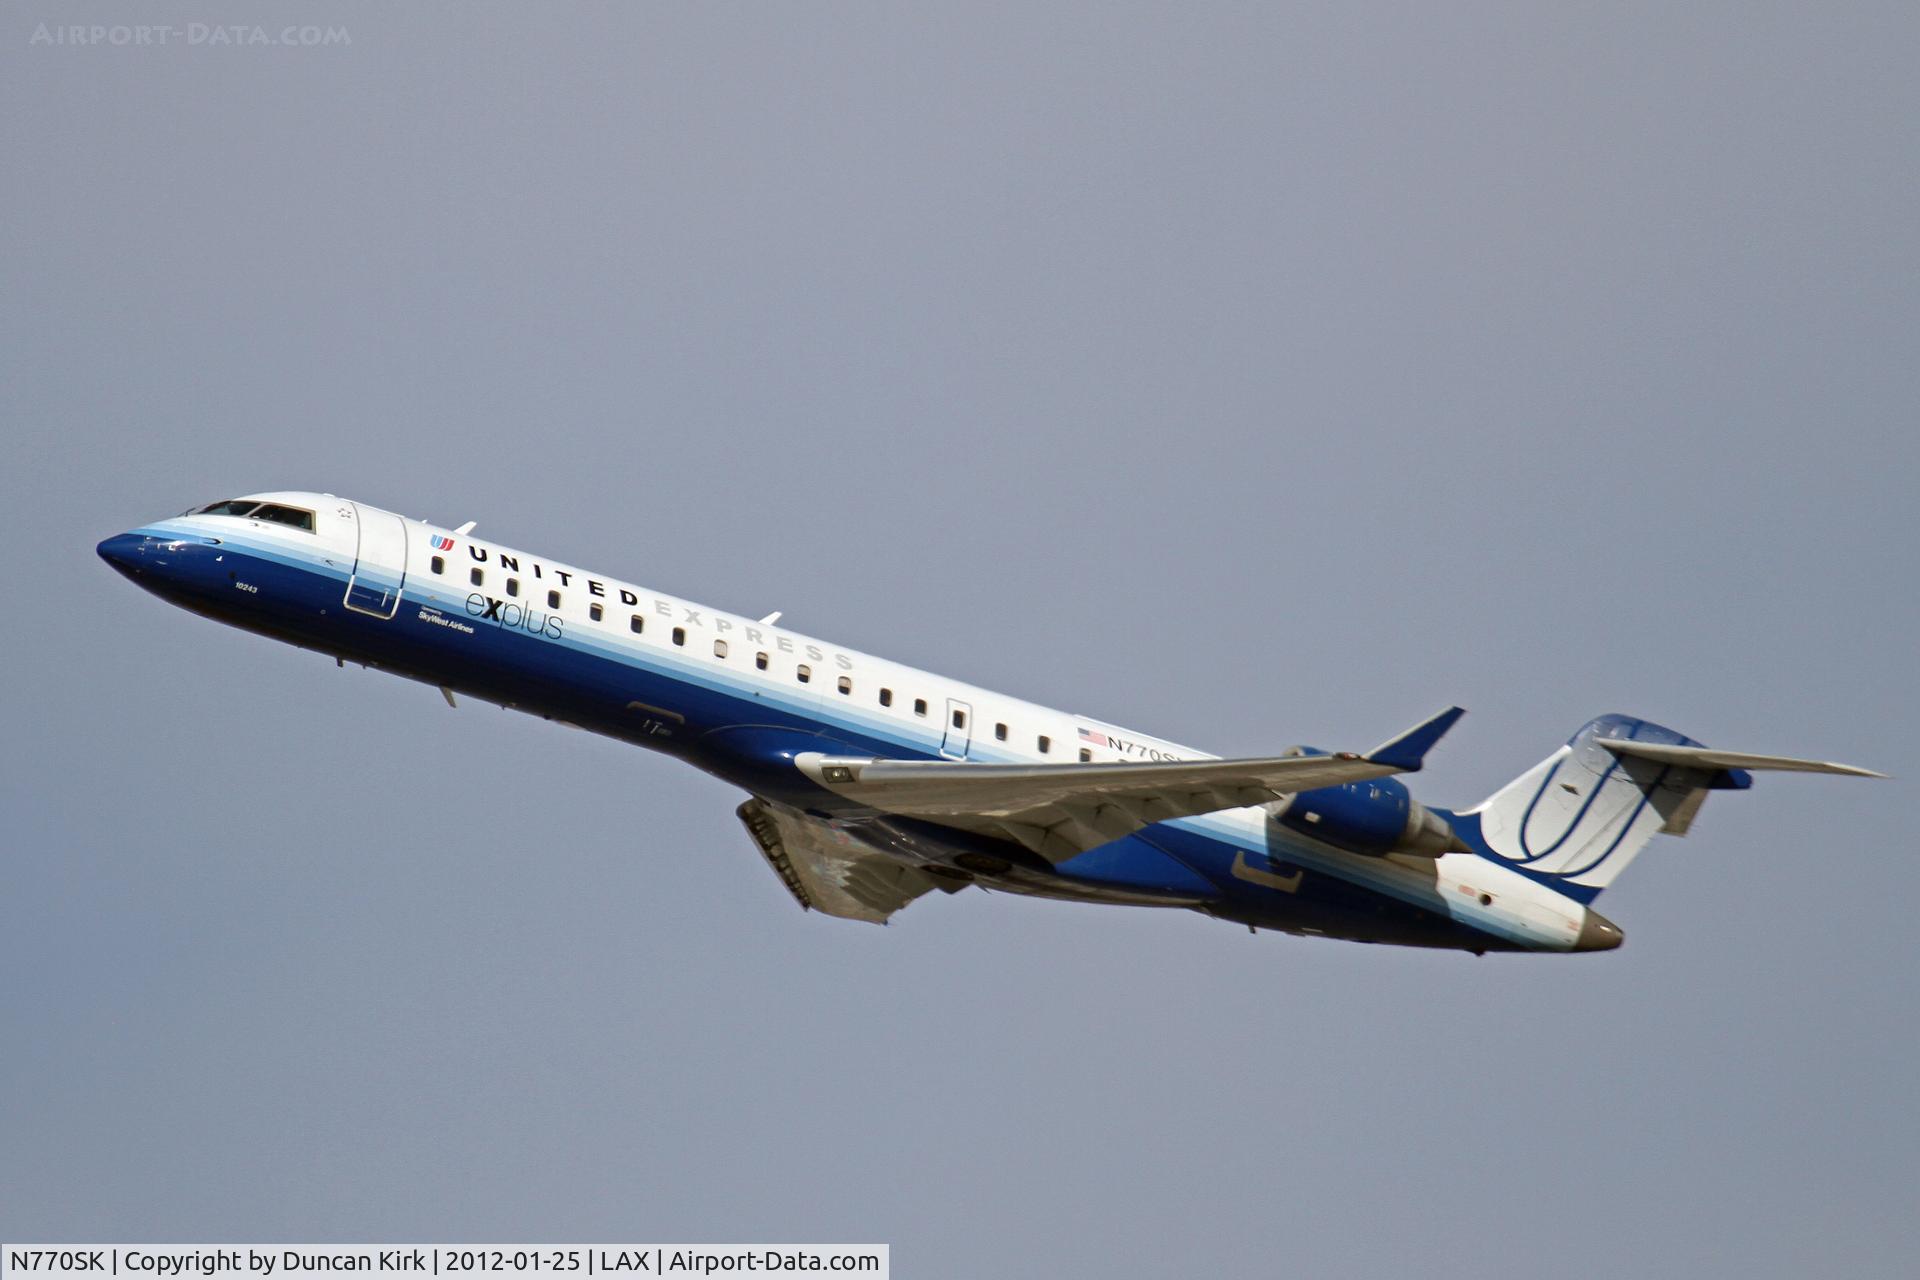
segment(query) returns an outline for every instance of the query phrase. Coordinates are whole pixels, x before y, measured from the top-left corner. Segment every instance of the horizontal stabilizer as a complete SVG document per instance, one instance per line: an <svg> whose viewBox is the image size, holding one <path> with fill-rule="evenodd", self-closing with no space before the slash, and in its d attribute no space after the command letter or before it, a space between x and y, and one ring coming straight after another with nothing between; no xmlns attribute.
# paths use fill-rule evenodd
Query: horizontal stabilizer
<svg viewBox="0 0 1920 1280"><path fill-rule="evenodd" d="M1860 777L1885 778L1885 774L1845 764L1807 759L1735 752L1705 747L1600 737L1598 743L1616 755L1637 757L1672 765L1708 770L1734 769L1808 772Z"/></svg>

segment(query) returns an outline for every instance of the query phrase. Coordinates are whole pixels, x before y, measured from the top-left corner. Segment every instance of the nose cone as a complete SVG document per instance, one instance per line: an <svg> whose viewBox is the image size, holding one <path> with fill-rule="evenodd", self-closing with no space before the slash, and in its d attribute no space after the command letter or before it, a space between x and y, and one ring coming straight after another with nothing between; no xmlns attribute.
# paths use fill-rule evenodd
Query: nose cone
<svg viewBox="0 0 1920 1280"><path fill-rule="evenodd" d="M1622 945L1624 934L1620 928L1589 907L1586 912L1582 927L1572 949L1577 952L1612 950Z"/></svg>
<svg viewBox="0 0 1920 1280"><path fill-rule="evenodd" d="M146 539L137 535L123 533L108 538L100 542L96 548L97 554L114 569L129 577L135 576L139 571L142 552Z"/></svg>

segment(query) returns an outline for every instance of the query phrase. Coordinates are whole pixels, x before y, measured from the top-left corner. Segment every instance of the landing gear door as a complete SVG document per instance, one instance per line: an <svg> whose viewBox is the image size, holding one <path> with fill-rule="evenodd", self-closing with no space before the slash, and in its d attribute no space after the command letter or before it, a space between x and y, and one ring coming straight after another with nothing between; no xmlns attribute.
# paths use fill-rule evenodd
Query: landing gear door
<svg viewBox="0 0 1920 1280"><path fill-rule="evenodd" d="M405 581L407 562L407 539L404 519L391 513L353 503L357 545L355 565L347 587L344 603L348 609L382 619L391 619L397 610Z"/></svg>
<svg viewBox="0 0 1920 1280"><path fill-rule="evenodd" d="M942 755L954 759L963 759L967 757L972 729L972 709L969 703L948 697L946 704L947 711L943 741L940 749Z"/></svg>

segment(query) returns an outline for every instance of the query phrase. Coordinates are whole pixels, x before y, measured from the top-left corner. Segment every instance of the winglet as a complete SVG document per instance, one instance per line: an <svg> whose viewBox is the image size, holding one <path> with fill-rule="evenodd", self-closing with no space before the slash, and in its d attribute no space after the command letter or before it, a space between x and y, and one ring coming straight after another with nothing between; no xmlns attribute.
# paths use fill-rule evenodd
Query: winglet
<svg viewBox="0 0 1920 1280"><path fill-rule="evenodd" d="M1408 772L1418 771L1422 768L1425 755L1465 712L1464 708L1454 705L1367 753L1365 760Z"/></svg>

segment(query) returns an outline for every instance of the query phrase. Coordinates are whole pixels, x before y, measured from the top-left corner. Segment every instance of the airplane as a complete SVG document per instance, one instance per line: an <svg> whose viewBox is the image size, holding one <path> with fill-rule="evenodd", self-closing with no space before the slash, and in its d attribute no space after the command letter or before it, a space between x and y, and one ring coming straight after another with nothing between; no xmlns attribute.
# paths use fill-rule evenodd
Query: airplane
<svg viewBox="0 0 1920 1280"><path fill-rule="evenodd" d="M1079 902L1184 908L1258 931L1470 952L1583 953L1619 948L1624 932L1592 906L1655 834L1684 835L1709 792L1747 789L1756 770L1885 776L1845 764L1714 749L1644 718L1603 714L1473 808L1450 810L1414 801L1403 781L1464 712L1452 706L1365 752L1293 747L1266 758L1224 759L1150 735L914 669L778 626L778 612L753 620L472 536L473 523L450 529L331 494L277 490L217 502L104 539L96 551L112 568L163 600L226 624L437 687L451 706L460 694L668 753L746 791L737 813L751 842L802 909L881 925L923 894L977 888Z"/></svg>

